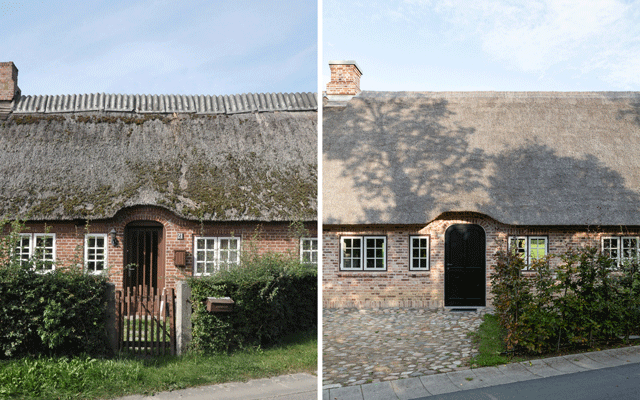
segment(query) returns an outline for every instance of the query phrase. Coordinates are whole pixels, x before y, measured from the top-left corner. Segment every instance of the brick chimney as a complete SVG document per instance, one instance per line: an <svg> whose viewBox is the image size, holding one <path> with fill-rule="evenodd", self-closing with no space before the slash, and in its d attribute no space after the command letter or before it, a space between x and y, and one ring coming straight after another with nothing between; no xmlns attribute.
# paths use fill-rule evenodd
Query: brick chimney
<svg viewBox="0 0 640 400"><path fill-rule="evenodd" d="M20 95L20 90L17 85L18 71L16 67L13 62L0 62L0 101L12 101L16 97Z"/></svg>
<svg viewBox="0 0 640 400"><path fill-rule="evenodd" d="M360 77L362 74L355 61L348 61L329 61L329 64L331 72L331 80L327 85L326 94L329 99L339 96L343 100L347 100L361 92L360 87Z"/></svg>
<svg viewBox="0 0 640 400"><path fill-rule="evenodd" d="M0 62L0 120L5 120L11 111L11 104L14 99L18 99L20 96L20 90L17 85L18 70L15 66L13 62Z"/></svg>

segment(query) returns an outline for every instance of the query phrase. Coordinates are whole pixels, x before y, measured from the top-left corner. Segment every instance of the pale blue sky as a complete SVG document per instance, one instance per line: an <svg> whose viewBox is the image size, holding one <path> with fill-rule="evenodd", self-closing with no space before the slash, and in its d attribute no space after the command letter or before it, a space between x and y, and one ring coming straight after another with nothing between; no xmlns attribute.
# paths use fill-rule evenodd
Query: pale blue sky
<svg viewBox="0 0 640 400"><path fill-rule="evenodd" d="M0 1L0 61L13 61L19 69L18 83L24 95L47 94L111 93L146 94L229 94L271 92L317 92L317 1L292 0L249 1L235 0L203 0L69 1Z"/></svg>
<svg viewBox="0 0 640 400"><path fill-rule="evenodd" d="M618 0L323 0L323 46L322 77L323 87L329 80L328 60L355 60L362 70L361 86L362 90L401 91L456 91L479 90L528 91L599 91L640 90L640 1Z"/></svg>

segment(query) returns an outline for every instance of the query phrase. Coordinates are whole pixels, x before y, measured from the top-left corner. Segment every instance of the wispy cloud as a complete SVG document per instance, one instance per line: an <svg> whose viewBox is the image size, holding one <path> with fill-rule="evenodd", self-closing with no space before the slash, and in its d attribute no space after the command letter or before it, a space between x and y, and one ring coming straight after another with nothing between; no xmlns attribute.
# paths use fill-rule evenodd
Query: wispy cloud
<svg viewBox="0 0 640 400"><path fill-rule="evenodd" d="M442 15L451 25L451 32L461 40L478 37L482 44L482 49L496 60L501 61L518 70L543 75L552 68L559 66L564 69L585 72L597 71L605 80L625 85L640 84L640 76L627 65L637 65L635 54L640 54L640 24L638 18L638 5L616 0L588 1L574 0L500 1L470 0L441 0L435 4L434 10ZM634 56L620 56L626 53Z"/></svg>

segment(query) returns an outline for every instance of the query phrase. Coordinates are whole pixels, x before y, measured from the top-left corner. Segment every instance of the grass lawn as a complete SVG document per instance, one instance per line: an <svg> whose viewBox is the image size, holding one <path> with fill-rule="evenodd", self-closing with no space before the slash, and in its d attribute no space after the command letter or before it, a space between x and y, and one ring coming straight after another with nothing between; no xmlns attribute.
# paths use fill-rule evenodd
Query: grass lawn
<svg viewBox="0 0 640 400"><path fill-rule="evenodd" d="M146 394L195 386L274 376L288 373L303 372L315 373L317 365L317 331L292 335L281 345L274 348L239 351L229 355L205 355L189 354L181 357L169 356L144 359L121 357L114 359L92 359L87 357L71 358L26 358L18 360L0 361L0 398L33 399L89 399L118 397L130 394Z"/></svg>
<svg viewBox="0 0 640 400"><path fill-rule="evenodd" d="M597 343L594 348L584 347L578 347L567 349L562 349L558 352L545 353L539 354L530 354L513 356L501 355L505 351L504 340L503 342L504 332L500 327L496 315L485 314L483 322L477 332L473 333L474 341L479 344L479 354L474 357L470 363L471 367L484 367L535 359L566 355L629 346L640 345L640 340L631 340L626 345L622 340L605 343Z"/></svg>

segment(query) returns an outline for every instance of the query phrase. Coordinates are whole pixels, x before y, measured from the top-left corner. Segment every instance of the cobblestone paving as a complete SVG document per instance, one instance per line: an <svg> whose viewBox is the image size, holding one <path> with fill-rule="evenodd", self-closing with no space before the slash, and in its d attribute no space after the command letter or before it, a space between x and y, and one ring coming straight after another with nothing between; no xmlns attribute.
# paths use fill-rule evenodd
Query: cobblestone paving
<svg viewBox="0 0 640 400"><path fill-rule="evenodd" d="M323 309L323 388L329 388L392 380L464 369L468 369L468 360L477 353L477 347L467 335L478 328L487 310L481 309L477 312L451 312L447 310L399 309L360 310L354 309Z"/></svg>

